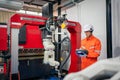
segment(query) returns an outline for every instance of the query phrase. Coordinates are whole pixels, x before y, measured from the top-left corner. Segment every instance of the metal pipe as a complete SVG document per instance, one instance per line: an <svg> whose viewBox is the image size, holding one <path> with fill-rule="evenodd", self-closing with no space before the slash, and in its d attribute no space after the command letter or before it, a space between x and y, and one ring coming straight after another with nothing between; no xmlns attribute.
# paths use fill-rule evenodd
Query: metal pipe
<svg viewBox="0 0 120 80"><path fill-rule="evenodd" d="M107 36L107 58L112 58L112 27L111 14L111 0L106 0L106 30L107 34L106 32Z"/></svg>
<svg viewBox="0 0 120 80"><path fill-rule="evenodd" d="M61 0L58 0L58 6L59 6L58 9L58 16L62 15L61 14L61 7L59 5L61 5Z"/></svg>
<svg viewBox="0 0 120 80"><path fill-rule="evenodd" d="M60 61L61 55L61 44L57 44L57 49L58 53L57 51L58 55L58 60L60 63L61 65L61 59ZM62 15L61 14L61 7L58 7L58 16ZM61 34L58 34L58 42L61 42ZM58 6L61 5L61 0L58 0ZM61 33L61 28L58 27L58 33Z"/></svg>

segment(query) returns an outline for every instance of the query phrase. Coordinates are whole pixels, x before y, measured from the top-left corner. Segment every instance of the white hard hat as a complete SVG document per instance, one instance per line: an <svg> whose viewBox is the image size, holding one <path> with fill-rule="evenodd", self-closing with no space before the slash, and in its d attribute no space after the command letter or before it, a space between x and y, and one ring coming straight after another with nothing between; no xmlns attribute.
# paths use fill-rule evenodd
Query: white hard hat
<svg viewBox="0 0 120 80"><path fill-rule="evenodd" d="M94 31L93 25L89 24L84 26L84 31Z"/></svg>

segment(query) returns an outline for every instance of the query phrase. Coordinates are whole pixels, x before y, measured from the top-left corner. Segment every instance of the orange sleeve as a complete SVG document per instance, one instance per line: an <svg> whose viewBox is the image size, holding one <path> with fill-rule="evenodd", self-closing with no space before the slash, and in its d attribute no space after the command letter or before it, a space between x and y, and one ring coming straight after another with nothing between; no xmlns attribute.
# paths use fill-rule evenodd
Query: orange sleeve
<svg viewBox="0 0 120 80"><path fill-rule="evenodd" d="M83 47L85 42L84 38L82 41L81 39L81 44L80 49L85 49L85 47Z"/></svg>
<svg viewBox="0 0 120 80"><path fill-rule="evenodd" d="M100 54L101 48L101 44L100 40L96 40L95 45L94 51L93 52L89 52L91 53L86 57L97 58Z"/></svg>

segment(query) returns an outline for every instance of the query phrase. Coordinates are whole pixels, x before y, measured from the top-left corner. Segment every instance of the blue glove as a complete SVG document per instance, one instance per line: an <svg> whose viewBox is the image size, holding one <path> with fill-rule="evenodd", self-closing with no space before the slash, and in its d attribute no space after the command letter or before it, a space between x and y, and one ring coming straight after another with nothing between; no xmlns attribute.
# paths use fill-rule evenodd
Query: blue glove
<svg viewBox="0 0 120 80"><path fill-rule="evenodd" d="M76 54L81 57L86 57L88 53L88 52L89 51L85 50L76 49Z"/></svg>

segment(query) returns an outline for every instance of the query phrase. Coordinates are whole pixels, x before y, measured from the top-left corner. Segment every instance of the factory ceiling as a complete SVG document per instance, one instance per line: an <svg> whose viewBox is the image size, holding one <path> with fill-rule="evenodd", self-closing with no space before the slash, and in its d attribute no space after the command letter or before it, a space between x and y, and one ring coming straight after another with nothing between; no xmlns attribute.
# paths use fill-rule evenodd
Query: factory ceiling
<svg viewBox="0 0 120 80"><path fill-rule="evenodd" d="M50 2L54 4L58 3L57 2L57 0L20 0L18 1L23 1L24 3L24 5L22 9L24 10L37 12L41 12L42 10L42 6L47 3Z"/></svg>
<svg viewBox="0 0 120 80"><path fill-rule="evenodd" d="M59 6L58 5L58 1L60 1L60 0L18 0L20 1L24 1L24 4L23 9L26 10L38 12L41 12L42 10L42 6L47 3L49 3L47 2L53 3L54 7L53 5L53 9L54 11L57 10L58 7L65 7L66 8L63 9L68 8L74 5L73 3L75 2L78 3L84 0L61 0L61 1L61 5ZM67 6L68 7L66 7L66 6Z"/></svg>
<svg viewBox="0 0 120 80"><path fill-rule="evenodd" d="M58 8L59 7L64 8L68 8L75 5L75 3L78 3L84 0L61 0L61 4L62 5L58 5L58 3L60 0L0 0L1 4L0 2L0 7L9 9L14 10L20 10L21 9L26 11L41 12L42 12L42 6L47 3L49 3L49 2L53 4L53 9L55 12Z"/></svg>

